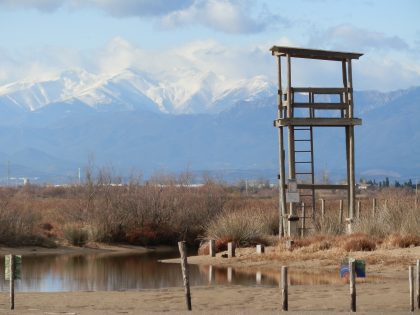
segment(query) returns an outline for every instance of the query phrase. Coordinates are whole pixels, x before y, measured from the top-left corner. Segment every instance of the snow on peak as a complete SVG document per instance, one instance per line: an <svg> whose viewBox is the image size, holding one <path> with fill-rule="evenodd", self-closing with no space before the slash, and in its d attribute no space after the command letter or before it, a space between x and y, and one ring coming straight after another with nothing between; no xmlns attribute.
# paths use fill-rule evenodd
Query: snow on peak
<svg viewBox="0 0 420 315"><path fill-rule="evenodd" d="M273 90L273 86L265 76L256 76L250 79L236 80L229 80L213 72L201 72L192 68L179 68L169 73L161 73L153 75L132 68L128 68L120 72L111 74L94 74L82 69L75 69L67 70L48 80L35 82L23 81L0 86L0 104L6 102L33 111L53 103L70 102L76 99L88 106L99 109L111 107L129 110L140 108L169 113L192 113L219 112L232 106L239 101L247 100L271 94Z"/></svg>

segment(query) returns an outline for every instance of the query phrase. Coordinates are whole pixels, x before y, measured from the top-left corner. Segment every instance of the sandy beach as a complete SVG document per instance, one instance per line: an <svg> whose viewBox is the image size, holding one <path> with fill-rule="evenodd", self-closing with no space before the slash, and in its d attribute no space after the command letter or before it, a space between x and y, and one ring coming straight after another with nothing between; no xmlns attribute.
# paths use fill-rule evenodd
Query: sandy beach
<svg viewBox="0 0 420 315"><path fill-rule="evenodd" d="M280 261L270 254L275 248L267 248L265 255L256 255L254 248L237 249L237 257L232 259L222 258L222 253L218 253L217 257L199 256L189 257L189 264L198 264L204 268L210 265L234 268L235 272L262 272L263 277L273 277L278 284L280 265L289 265L291 283L289 290L289 309L291 314L330 314L347 313L349 309L349 285L337 276L339 257L346 253L325 251L304 256L299 253L300 260L294 259L294 253L285 254ZM26 293L16 293L16 309L12 311L8 310L9 304L7 291L0 294L0 314L150 314L157 313L186 314L183 288L166 288L168 289L131 291L105 292ZM383 249L372 252L353 252L350 256L367 260L367 279L358 279L357 292L357 300L358 314L406 314L409 309L409 292L407 270L409 264L413 264L420 255L420 246L415 248L387 250ZM248 286L217 284L217 280L206 286L195 286L191 288L192 296L193 314L278 314L280 310L280 301L281 293L278 286ZM63 248L59 249L35 249L40 254L75 251L142 251L146 248L111 246L107 248L95 249ZM26 254L34 252L34 248L22 248L12 252ZM322 281L310 281L317 272ZM11 250L3 247L0 252L7 253ZM177 259L164 261L170 263L179 263ZM330 281L323 273L332 274Z"/></svg>
<svg viewBox="0 0 420 315"><path fill-rule="evenodd" d="M8 311L8 295L3 292L0 299L0 314L129 314L144 314L159 313L186 314L185 309L184 293L182 288L172 288L168 289L140 291L136 292L82 292L60 293L21 293L16 296L16 311ZM192 287L192 298L193 314L278 314L280 309L280 292L279 288L232 286L209 286L207 287ZM349 302L348 285L312 285L290 286L289 309L291 314L329 314L348 313ZM403 314L408 313L408 289L407 282L402 279L397 281L369 284L362 284L357 287L358 297L358 314Z"/></svg>

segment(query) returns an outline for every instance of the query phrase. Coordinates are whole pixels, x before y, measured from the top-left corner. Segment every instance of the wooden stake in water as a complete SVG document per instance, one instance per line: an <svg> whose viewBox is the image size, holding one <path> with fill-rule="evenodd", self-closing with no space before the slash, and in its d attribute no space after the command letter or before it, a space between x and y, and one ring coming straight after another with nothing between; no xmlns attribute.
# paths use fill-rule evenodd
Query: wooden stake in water
<svg viewBox="0 0 420 315"><path fill-rule="evenodd" d="M215 241L216 240L212 239L210 240L209 241L209 253L210 257L215 257L216 255L216 250Z"/></svg>
<svg viewBox="0 0 420 315"><path fill-rule="evenodd" d="M14 310L15 294L14 289L15 271L15 255L10 255L10 309L13 310Z"/></svg>
<svg viewBox="0 0 420 315"><path fill-rule="evenodd" d="M413 312L414 312L414 281L413 266L409 266L409 282L410 300L410 311Z"/></svg>
<svg viewBox="0 0 420 315"><path fill-rule="evenodd" d="M228 258L232 258L236 256L235 253L236 246L235 242L229 242L228 245Z"/></svg>
<svg viewBox="0 0 420 315"><path fill-rule="evenodd" d="M349 264L350 278L349 276L350 282L350 311L352 312L356 312L356 272L355 268L356 264L355 260L351 260L350 262L349 260Z"/></svg>
<svg viewBox="0 0 420 315"><path fill-rule="evenodd" d="M192 310L191 299L190 289L189 280L189 272L188 268L187 255L186 243L187 242L183 241L182 242L178 242L178 245L181 257L181 264L183 279L184 286L185 290L185 295L187 308L190 312Z"/></svg>
<svg viewBox="0 0 420 315"><path fill-rule="evenodd" d="M420 260L417 260L416 263L416 283L417 287L416 290L416 294L417 308L420 309Z"/></svg>
<svg viewBox="0 0 420 315"><path fill-rule="evenodd" d="M288 267L286 266L282 266L281 271L281 285L282 305L282 311L288 311Z"/></svg>

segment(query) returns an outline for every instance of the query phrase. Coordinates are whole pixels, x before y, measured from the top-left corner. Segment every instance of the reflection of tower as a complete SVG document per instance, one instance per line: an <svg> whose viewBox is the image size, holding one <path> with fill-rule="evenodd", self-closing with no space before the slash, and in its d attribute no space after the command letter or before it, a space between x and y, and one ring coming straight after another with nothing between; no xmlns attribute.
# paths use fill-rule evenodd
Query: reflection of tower
<svg viewBox="0 0 420 315"><path fill-rule="evenodd" d="M209 267L209 274L208 278L209 284L212 284L214 279L214 272L213 267L211 264Z"/></svg>
<svg viewBox="0 0 420 315"><path fill-rule="evenodd" d="M78 171L78 182L80 186L81 183L81 170L79 166Z"/></svg>
<svg viewBox="0 0 420 315"><path fill-rule="evenodd" d="M227 279L230 284L232 281L232 267L228 267L227 270Z"/></svg>
<svg viewBox="0 0 420 315"><path fill-rule="evenodd" d="M256 274L256 284L261 284L262 280L262 275L261 271L257 271Z"/></svg>

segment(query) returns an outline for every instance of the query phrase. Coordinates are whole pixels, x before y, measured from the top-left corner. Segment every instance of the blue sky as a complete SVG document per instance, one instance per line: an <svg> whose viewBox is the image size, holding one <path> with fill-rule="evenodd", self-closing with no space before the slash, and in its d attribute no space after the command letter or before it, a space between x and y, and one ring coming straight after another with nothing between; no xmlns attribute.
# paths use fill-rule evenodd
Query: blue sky
<svg viewBox="0 0 420 315"><path fill-rule="evenodd" d="M134 67L146 72L173 71L180 68L189 68L213 72L232 78L247 78L257 75L263 75L274 79L275 74L274 61L268 50L273 45L285 45L314 48L344 50L366 53L354 66L356 89L368 89L389 90L420 85L420 1L416 0L297 0L293 1L201 0L0 0L0 84L25 79L46 79L67 69L80 68L96 73L107 72L117 72L128 67ZM320 66L306 67L297 63L297 80L304 82L319 79L317 72ZM322 80L330 81L328 73ZM333 68L326 71L333 76Z"/></svg>

